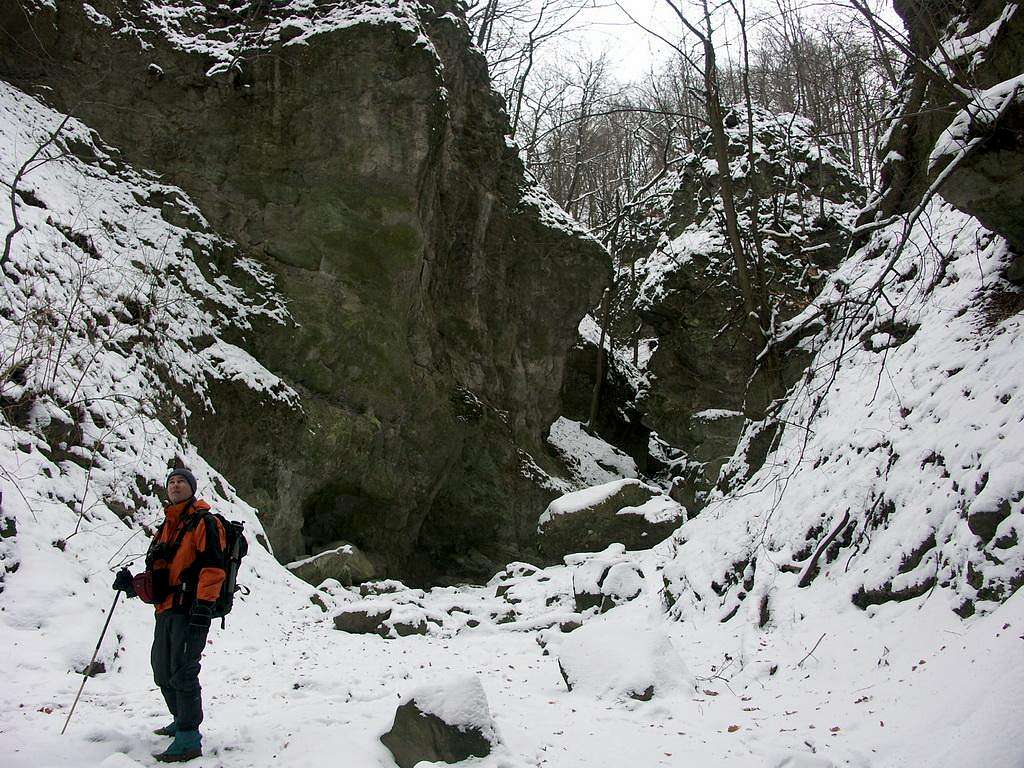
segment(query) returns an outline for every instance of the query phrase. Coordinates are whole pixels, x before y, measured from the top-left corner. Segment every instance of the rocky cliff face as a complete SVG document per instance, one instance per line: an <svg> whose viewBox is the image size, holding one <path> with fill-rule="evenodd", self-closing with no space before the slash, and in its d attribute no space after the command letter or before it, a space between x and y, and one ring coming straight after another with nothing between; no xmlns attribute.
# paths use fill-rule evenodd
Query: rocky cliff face
<svg viewBox="0 0 1024 768"><path fill-rule="evenodd" d="M227 236L271 271L294 322L266 323L232 339L300 393L300 407L265 407L229 380L212 390L210 409L196 403L186 429L203 452L258 507L279 559L291 559L340 539L353 542L404 575L470 570L473 549L482 569L524 545L549 494L523 467L553 470L538 447L542 433L558 412L565 357L578 321L605 279L602 253L526 178L514 148L505 143L506 119L489 85L484 59L470 48L466 24L449 2L235 3L214 7L180 0L156 3L100 1L90 5L68 1L0 11L2 76L44 96L97 129L131 161L165 175L193 197L211 229Z"/></svg>
<svg viewBox="0 0 1024 768"><path fill-rule="evenodd" d="M1000 2L950 3L933 0L903 0L894 4L908 31L914 56L904 76L901 101L893 112L894 122L881 153L884 159L882 191L873 205L865 211L863 222L879 215L911 211L928 192L935 192L1006 238L1018 252L1024 251L1024 85L1024 16L1017 5Z"/></svg>
<svg viewBox="0 0 1024 768"><path fill-rule="evenodd" d="M676 480L676 495L694 512L735 449L745 418L762 419L769 394L755 374L760 347L748 337L721 212L719 170L708 138L660 185L655 201L633 225L637 234L628 251L632 262L617 276L620 298L612 329L617 343L607 395L615 407L599 414L598 427L605 438L628 451L652 475L663 471ZM762 234L763 270L779 323L797 313L814 297L828 272L837 265L849 242L849 233L864 192L834 142L816 139L813 125L805 118L790 114L775 115L758 108L752 110L755 164L748 164L748 117L743 105L730 111L726 119L731 155L730 171L736 187L744 235L753 254L753 211ZM593 363L574 367L572 384L593 383ZM807 358L796 356L789 362L785 377L790 384L800 375ZM622 377L633 382L633 396L623 397ZM641 437L639 423L659 438L653 443ZM592 333L589 347L596 351L596 336ZM568 396L567 403L577 403L580 397Z"/></svg>

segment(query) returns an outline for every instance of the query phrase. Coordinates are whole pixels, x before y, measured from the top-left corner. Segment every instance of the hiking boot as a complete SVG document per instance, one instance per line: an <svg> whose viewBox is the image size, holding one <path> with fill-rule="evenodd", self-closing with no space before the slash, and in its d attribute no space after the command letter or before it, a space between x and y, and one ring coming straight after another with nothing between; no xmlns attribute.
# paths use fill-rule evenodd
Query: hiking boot
<svg viewBox="0 0 1024 768"><path fill-rule="evenodd" d="M183 762L202 756L201 735L197 729L193 731L177 731L171 744L165 751L154 755L158 762Z"/></svg>
<svg viewBox="0 0 1024 768"><path fill-rule="evenodd" d="M177 731L177 727L176 722L173 721L167 725L154 730L153 732L155 735L172 737L176 735Z"/></svg>

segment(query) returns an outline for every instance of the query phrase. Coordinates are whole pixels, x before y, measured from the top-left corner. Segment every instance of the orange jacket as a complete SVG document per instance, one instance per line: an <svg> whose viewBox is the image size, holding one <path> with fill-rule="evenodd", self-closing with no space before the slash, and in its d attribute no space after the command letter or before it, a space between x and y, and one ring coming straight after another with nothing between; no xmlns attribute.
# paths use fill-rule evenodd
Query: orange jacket
<svg viewBox="0 0 1024 768"><path fill-rule="evenodd" d="M168 573L168 583L172 590L170 595L156 606L156 612L161 613L182 604L181 587L184 578L188 580L188 588L196 590L195 599L213 602L218 598L226 575L222 566L213 555L217 552L223 552L226 547L226 534L220 521L215 516L209 515L219 538L219 547L214 548L213 542L208 542L207 525L203 520L194 525L194 517L212 508L204 500L194 500L189 507L189 502L182 502L165 507L165 521L158 533L156 543L173 544L178 538L183 527L191 525L170 561L159 559L152 563L152 570L166 569Z"/></svg>

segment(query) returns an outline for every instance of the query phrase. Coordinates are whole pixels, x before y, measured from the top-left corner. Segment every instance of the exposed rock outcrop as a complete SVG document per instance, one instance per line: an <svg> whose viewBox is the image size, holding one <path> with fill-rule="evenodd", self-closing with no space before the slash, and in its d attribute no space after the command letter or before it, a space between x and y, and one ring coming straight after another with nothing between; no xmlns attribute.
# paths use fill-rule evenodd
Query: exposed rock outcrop
<svg viewBox="0 0 1024 768"><path fill-rule="evenodd" d="M937 189L941 196L1009 240L1019 252L1024 251L1024 183L1022 178L1024 146L1024 16L1017 5L991 0L960 5L939 0L900 0L893 5L907 28L913 54L903 78L900 101L893 113L894 123L880 152L883 158L881 194L861 218L866 222L878 216L909 211L916 207L928 189Z"/></svg>
<svg viewBox="0 0 1024 768"><path fill-rule="evenodd" d="M650 206L631 224L637 234L627 250L627 264L617 277L618 299L609 330L616 341L595 427L600 436L634 454L646 474L673 482L672 495L695 514L733 452L747 419L761 420L772 397L778 394L757 369L762 342L750 338L724 229L720 197L721 178L708 135L661 184ZM753 259L755 210L763 257L760 263L779 323L797 314L817 293L825 277L845 253L864 191L837 144L819 136L811 121L793 114L776 115L755 107L751 112L755 162L750 168L747 109L740 104L726 115L726 126L741 226ZM579 411L588 406L595 368L587 349L597 350L599 331L588 317L581 328L587 342L575 351L565 401ZM795 350L782 358L781 383L787 386L799 378L808 359Z"/></svg>
<svg viewBox="0 0 1024 768"><path fill-rule="evenodd" d="M620 544L629 549L648 549L668 537L685 519L685 509L655 488L635 479L624 479L566 494L551 503L539 519L540 550L547 559L554 562L571 553L603 550L613 544Z"/></svg>
<svg viewBox="0 0 1024 768"><path fill-rule="evenodd" d="M421 578L443 572L492 571L531 537L536 513L554 495L524 473L523 465L557 471L540 447L541 435L559 412L559 390L577 322L605 279L602 253L526 178L515 148L505 143L506 119L454 2L398 5L366 0L295 9L258 2L206 6L171 0L161 4L99 0L89 5L61 0L26 13L15 3L0 9L0 75L29 89L45 85L47 98L95 127L133 163L154 169L189 192L202 213L190 224L226 235L271 271L292 315L290 322L263 322L231 339L299 392L298 407L269 406L227 378L193 409L188 433L260 511L278 557L290 561L343 539L384 558L392 571Z"/></svg>
<svg viewBox="0 0 1024 768"><path fill-rule="evenodd" d="M685 158L679 171L663 185L669 201L648 220L649 236L637 246L636 278L632 280L633 310L657 342L647 366L650 382L639 398L646 422L663 439L706 461L723 461L732 451L721 452L742 424L735 424L725 440L710 438L707 412L731 411L760 417L768 395L752 377L759 349L738 319L741 303L720 217L720 176L709 145ZM760 109L753 111L756 163L752 171L747 168L747 117L744 108L736 107L726 117L731 157L730 169L740 199L748 201L741 225L751 234L753 192L758 198L758 223L763 239L768 287L780 320L797 313L817 291L822 273L839 262L848 241L847 231L864 192L835 144L818 138L811 122L796 115L774 115Z"/></svg>

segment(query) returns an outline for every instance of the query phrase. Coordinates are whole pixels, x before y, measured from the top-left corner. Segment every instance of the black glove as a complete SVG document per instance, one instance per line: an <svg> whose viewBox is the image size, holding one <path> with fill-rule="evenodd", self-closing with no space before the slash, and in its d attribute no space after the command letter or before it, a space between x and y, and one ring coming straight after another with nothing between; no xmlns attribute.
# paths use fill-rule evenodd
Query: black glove
<svg viewBox="0 0 1024 768"><path fill-rule="evenodd" d="M116 575L112 586L114 590L124 592L128 598L136 597L136 592L133 585L133 577L127 568L122 568Z"/></svg>
<svg viewBox="0 0 1024 768"><path fill-rule="evenodd" d="M212 615L213 603L208 601L195 600L190 611L190 627L206 629L210 627Z"/></svg>

